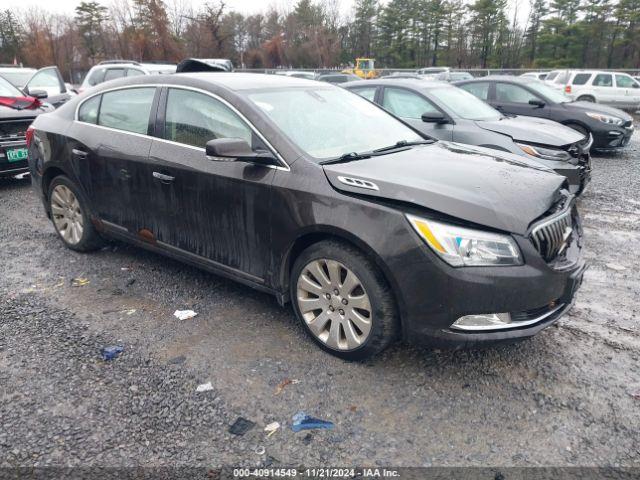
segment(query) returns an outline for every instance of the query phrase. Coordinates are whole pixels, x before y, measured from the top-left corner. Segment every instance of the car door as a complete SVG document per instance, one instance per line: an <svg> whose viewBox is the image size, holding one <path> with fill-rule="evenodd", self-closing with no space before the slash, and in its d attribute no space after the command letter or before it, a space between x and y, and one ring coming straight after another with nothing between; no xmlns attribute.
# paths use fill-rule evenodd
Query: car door
<svg viewBox="0 0 640 480"><path fill-rule="evenodd" d="M37 71L26 84L24 92L28 94L33 91L45 91L47 94L46 102L51 104L56 108L67 102L71 97L67 89L63 79L57 67L53 66L43 68Z"/></svg>
<svg viewBox="0 0 640 480"><path fill-rule="evenodd" d="M220 98L204 92L176 87L164 88L159 110L159 139L154 140L151 148L149 170L144 174L154 182L151 198L154 210L140 226L149 229L157 241L179 253L207 260L215 267L225 269L259 283L267 274L270 264L270 231L269 227L271 186L276 168L245 162L215 160L207 157L204 150L207 141L218 138L240 138L245 140L255 149L268 149L257 133L240 114Z"/></svg>
<svg viewBox="0 0 640 480"><path fill-rule="evenodd" d="M441 140L449 141L453 140L453 125L451 122L447 123L434 123L422 121L422 115L426 113L440 113L445 114L429 100L419 93L400 87L385 87L382 90L380 103L385 109L399 117L420 131L434 138Z"/></svg>
<svg viewBox="0 0 640 480"><path fill-rule="evenodd" d="M623 74L615 74L615 78L617 94L622 97L619 103L620 106L626 108L634 108L640 106L640 86L631 76Z"/></svg>
<svg viewBox="0 0 640 480"><path fill-rule="evenodd" d="M546 117L547 113L544 108L528 103L533 100L544 102L542 98L524 87L516 84L501 82L495 82L495 96L493 100L489 102L496 109L506 114L539 117Z"/></svg>
<svg viewBox="0 0 640 480"><path fill-rule="evenodd" d="M132 234L139 233L140 219L148 217L150 205L148 192L154 184L142 174L152 143L153 124L151 120L158 101L157 87L132 87L113 90L87 98L78 108L77 121L72 124L66 136L71 139L69 147L74 168L90 201L93 213L110 226L126 230Z"/></svg>
<svg viewBox="0 0 640 480"><path fill-rule="evenodd" d="M592 80L592 91L597 102L600 103L614 105L616 104L616 95L613 80L613 75L609 73L597 73Z"/></svg>

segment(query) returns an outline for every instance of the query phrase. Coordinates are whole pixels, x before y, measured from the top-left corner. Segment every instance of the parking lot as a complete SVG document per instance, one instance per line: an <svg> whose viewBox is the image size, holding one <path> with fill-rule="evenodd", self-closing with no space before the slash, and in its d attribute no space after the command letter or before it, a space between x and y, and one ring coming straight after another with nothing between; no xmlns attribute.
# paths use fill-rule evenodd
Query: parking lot
<svg viewBox="0 0 640 480"><path fill-rule="evenodd" d="M27 180L0 180L0 315L0 465L93 465L387 465L406 466L515 465L640 466L640 332L638 325L640 290L640 260L636 252L640 236L640 135L636 135L624 153L594 156L593 180L580 202L586 237L585 254L590 264L573 310L554 326L526 342L476 351L442 351L399 345L366 363L346 363L321 352L305 335L289 308L280 308L273 297L131 246L115 243L94 254L78 254L63 247ZM300 411L335 423L334 430L292 433L291 416ZM256 423L245 435L230 435L228 427L240 416ZM111 363L100 360L100 347L123 344L124 352ZM172 315L176 309L193 309L199 315L181 322ZM276 420L282 427L268 438L263 427ZM196 386L211 381L214 390L198 393Z"/></svg>

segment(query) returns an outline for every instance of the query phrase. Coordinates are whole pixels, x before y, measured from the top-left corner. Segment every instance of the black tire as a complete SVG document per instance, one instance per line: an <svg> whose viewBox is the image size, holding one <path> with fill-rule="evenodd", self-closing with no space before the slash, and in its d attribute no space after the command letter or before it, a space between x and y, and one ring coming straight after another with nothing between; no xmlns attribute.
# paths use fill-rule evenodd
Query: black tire
<svg viewBox="0 0 640 480"><path fill-rule="evenodd" d="M47 190L48 194L47 199L50 212L52 208L52 193L56 187L62 185L68 188L78 200L83 223L82 234L77 243L71 243L67 241L58 229L53 219L53 211L51 214L52 222L59 237L67 248L81 252L85 252L94 251L104 246L104 241L95 229L91 219L89 205L86 199L78 187L66 176L61 175L54 178L51 182Z"/></svg>
<svg viewBox="0 0 640 480"><path fill-rule="evenodd" d="M596 103L596 101L594 97L589 95L584 95L586 96L581 96L577 98L577 101L583 101L587 102Z"/></svg>
<svg viewBox="0 0 640 480"><path fill-rule="evenodd" d="M378 267L358 249L348 244L333 240L327 240L314 244L302 252L296 260L291 270L290 283L290 292L292 305L296 316L314 342L324 350L340 358L351 361L364 359L378 354L388 347L398 336L399 330L399 320L395 300L392 292ZM371 309L371 325L369 333L362 345L352 350L338 350L327 345L315 335L309 327L300 310L297 299L297 289L298 279L307 265L316 260L322 259L334 260L340 263L356 275L369 298Z"/></svg>

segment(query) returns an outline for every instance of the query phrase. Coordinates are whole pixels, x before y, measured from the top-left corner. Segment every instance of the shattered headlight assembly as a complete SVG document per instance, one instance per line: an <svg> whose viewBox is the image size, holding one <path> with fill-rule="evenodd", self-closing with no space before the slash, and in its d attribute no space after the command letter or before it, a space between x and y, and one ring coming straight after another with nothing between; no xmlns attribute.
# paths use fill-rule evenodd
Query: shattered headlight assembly
<svg viewBox="0 0 640 480"><path fill-rule="evenodd" d="M456 226L418 217L411 215L406 216L414 229L433 251L445 261L454 267L473 266L510 266L523 264L519 248L511 236Z"/></svg>
<svg viewBox="0 0 640 480"><path fill-rule="evenodd" d="M569 153L563 150L546 148L538 146L535 146L523 143L516 143L516 145L522 149L526 153L532 156L548 160L565 161L569 160L572 157Z"/></svg>
<svg viewBox="0 0 640 480"><path fill-rule="evenodd" d="M586 115L593 119L597 120L606 124L620 126L624 124L624 120L618 117L610 115L603 114L595 112L586 112Z"/></svg>

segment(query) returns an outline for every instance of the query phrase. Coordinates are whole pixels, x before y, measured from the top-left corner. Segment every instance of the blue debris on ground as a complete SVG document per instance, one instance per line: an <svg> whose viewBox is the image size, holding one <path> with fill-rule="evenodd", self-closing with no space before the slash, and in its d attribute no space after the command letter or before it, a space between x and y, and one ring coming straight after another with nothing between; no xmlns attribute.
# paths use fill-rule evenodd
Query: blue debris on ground
<svg viewBox="0 0 640 480"><path fill-rule="evenodd" d="M120 353L124 352L124 347L120 346L109 346L101 349L101 354L104 361L109 361L118 357Z"/></svg>
<svg viewBox="0 0 640 480"><path fill-rule="evenodd" d="M310 416L303 412L298 412L293 416L292 421L293 419L292 429L294 432L298 432L302 430L321 429L333 429L334 425L332 422L319 419Z"/></svg>

